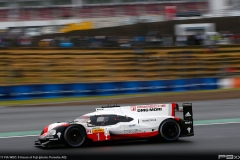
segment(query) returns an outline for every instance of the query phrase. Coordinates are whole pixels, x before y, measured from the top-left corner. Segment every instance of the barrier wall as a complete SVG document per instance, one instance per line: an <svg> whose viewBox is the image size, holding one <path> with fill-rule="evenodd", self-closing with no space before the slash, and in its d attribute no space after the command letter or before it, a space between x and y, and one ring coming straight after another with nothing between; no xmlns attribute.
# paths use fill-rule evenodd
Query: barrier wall
<svg viewBox="0 0 240 160"><path fill-rule="evenodd" d="M128 94L146 93L161 92L166 92L173 91L177 92L199 90L209 90L218 88L218 78L196 78L194 79L190 79L168 80L142 81L120 82L115 82L93 83L86 83L64 84L49 84L29 85L7 86L0 86L0 100L18 100L38 98L51 98L58 97L91 96L100 96L109 95Z"/></svg>
<svg viewBox="0 0 240 160"><path fill-rule="evenodd" d="M218 85L220 89L225 89L236 88L240 88L240 78L222 78L224 79L219 79L218 81Z"/></svg>

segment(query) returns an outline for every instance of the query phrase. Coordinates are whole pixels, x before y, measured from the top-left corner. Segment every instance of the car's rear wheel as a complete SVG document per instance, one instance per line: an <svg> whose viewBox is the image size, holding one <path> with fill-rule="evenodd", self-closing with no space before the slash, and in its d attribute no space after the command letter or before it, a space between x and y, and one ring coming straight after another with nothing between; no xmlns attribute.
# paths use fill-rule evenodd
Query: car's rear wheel
<svg viewBox="0 0 240 160"><path fill-rule="evenodd" d="M166 140L167 141L175 141L179 138L181 131L181 129L179 125L175 120L171 119L166 119L168 120L163 121L160 126L159 129L159 133L162 139Z"/></svg>
<svg viewBox="0 0 240 160"><path fill-rule="evenodd" d="M66 145L70 147L79 147L83 145L86 139L86 133L85 129L81 126L75 125L71 125L73 126L70 126L65 130L64 135L64 140Z"/></svg>

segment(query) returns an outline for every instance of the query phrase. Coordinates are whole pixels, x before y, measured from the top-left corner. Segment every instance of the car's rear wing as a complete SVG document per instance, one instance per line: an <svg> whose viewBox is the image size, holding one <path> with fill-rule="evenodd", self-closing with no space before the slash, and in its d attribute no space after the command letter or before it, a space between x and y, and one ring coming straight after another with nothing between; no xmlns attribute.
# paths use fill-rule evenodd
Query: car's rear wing
<svg viewBox="0 0 240 160"><path fill-rule="evenodd" d="M177 104L176 103L175 111L178 112L183 112L183 120L182 118L179 122L182 128L182 131L181 136L190 136L194 135L193 124L193 116L192 103L183 103L182 106L180 106Z"/></svg>

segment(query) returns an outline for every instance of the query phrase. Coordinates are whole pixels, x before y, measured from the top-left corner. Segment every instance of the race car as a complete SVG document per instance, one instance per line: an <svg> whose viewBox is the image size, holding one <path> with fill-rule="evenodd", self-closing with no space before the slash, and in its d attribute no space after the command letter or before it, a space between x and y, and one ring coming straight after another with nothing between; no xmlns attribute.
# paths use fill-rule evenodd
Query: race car
<svg viewBox="0 0 240 160"><path fill-rule="evenodd" d="M96 108L95 112L89 113L81 116L73 121L67 122L59 122L48 125L43 130L35 144L36 146L49 147L58 145L72 147L79 147L90 142L99 142L119 140L146 139L161 139L165 141L176 141L179 137L194 136L193 123L192 103L183 103L182 108L176 103L170 104L157 104L141 105L125 106L113 105L103 106L99 108ZM175 111L183 112L183 119L175 116Z"/></svg>

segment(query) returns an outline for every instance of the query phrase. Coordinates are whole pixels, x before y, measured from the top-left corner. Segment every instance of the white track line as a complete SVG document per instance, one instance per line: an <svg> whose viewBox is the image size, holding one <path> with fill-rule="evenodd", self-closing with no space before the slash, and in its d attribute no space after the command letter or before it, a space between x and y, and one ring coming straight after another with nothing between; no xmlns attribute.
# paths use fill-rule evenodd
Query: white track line
<svg viewBox="0 0 240 160"><path fill-rule="evenodd" d="M14 136L4 137L0 137L0 139L13 138L18 138L27 137L40 136L38 135L26 135L22 136Z"/></svg>
<svg viewBox="0 0 240 160"><path fill-rule="evenodd" d="M212 125L225 124L235 124L240 123L240 122L225 122L221 123L217 123L205 124L196 124L193 126L201 126L208 125Z"/></svg>
<svg viewBox="0 0 240 160"><path fill-rule="evenodd" d="M240 122L225 122L221 123L217 123L205 124L197 124L193 126L199 126L212 125L227 124L235 124L240 123ZM20 138L29 137L40 136L38 135L25 135L21 136L14 136L4 137L0 137L0 139L15 138Z"/></svg>

